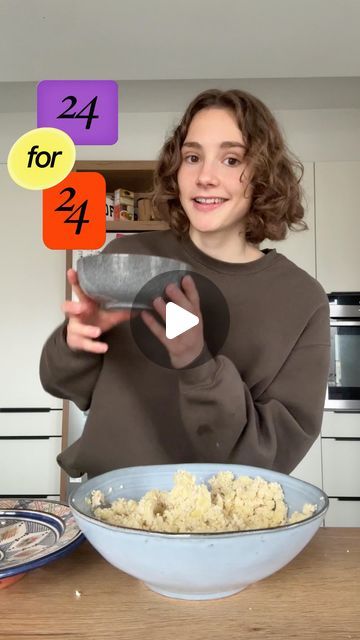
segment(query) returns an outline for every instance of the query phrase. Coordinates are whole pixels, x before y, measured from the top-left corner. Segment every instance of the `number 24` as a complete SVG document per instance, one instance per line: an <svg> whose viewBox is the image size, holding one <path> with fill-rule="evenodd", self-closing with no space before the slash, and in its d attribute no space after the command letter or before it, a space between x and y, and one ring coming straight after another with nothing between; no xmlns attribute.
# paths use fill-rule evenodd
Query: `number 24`
<svg viewBox="0 0 360 640"><path fill-rule="evenodd" d="M87 223L91 222L87 219L84 219L87 204L89 200L84 200L84 202L75 209L72 214L67 217L64 222L69 223L77 224L75 232L76 236L80 234L83 223ZM76 189L69 187L62 190L60 193L61 196L64 192L69 192L69 197L61 204L54 210L57 212L68 211L72 211L75 205L65 206L68 202L74 198L76 194ZM73 216L80 210L79 219L73 219L72 220Z"/></svg>
<svg viewBox="0 0 360 640"><path fill-rule="evenodd" d="M94 114L97 98L99 96L96 96L78 112L68 113L77 103L77 98L74 96L66 96L62 101L70 100L70 106L62 113L56 119L67 118L86 118L87 120L85 129L90 129L92 122L93 118L99 118L99 116ZM89 106L89 113L85 115L85 111Z"/></svg>

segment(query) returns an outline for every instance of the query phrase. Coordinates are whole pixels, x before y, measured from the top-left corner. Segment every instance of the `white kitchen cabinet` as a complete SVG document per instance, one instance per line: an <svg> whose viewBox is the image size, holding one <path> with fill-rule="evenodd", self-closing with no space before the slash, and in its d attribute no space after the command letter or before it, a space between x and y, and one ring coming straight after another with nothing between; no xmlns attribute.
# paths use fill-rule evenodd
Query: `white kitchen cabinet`
<svg viewBox="0 0 360 640"><path fill-rule="evenodd" d="M61 437L52 437L48 438L4 438L0 439L1 454L0 477L0 493L4 496L58 495L60 491L60 468L56 461L56 456L61 452Z"/></svg>
<svg viewBox="0 0 360 640"><path fill-rule="evenodd" d="M41 412L35 411L31 412L11 411L13 412L5 411L0 412L0 438L16 436L26 437L47 436L61 436L62 432L62 410L52 410ZM1 439L0 446L1 448Z"/></svg>
<svg viewBox="0 0 360 640"><path fill-rule="evenodd" d="M297 478L310 483L322 489L322 474L321 451L321 437L319 436L312 446L307 454L295 469L289 474Z"/></svg>
<svg viewBox="0 0 360 640"><path fill-rule="evenodd" d="M42 346L52 331L63 319L61 307L64 297L65 252L48 250L42 241L42 191L33 191L17 186L9 176L6 164L0 164L1 221L0 226L0 289L2 306L0 340L1 365L0 370L0 407L39 407L62 408L62 400L53 397L42 389L39 377L39 363Z"/></svg>
<svg viewBox="0 0 360 640"><path fill-rule="evenodd" d="M337 438L360 438L360 413L355 413L336 411L325 411L324 413L322 427L322 437Z"/></svg>
<svg viewBox="0 0 360 640"><path fill-rule="evenodd" d="M338 527L360 527L360 500L337 498L330 498L329 503L329 508L325 518L325 525L329 527L333 526Z"/></svg>
<svg viewBox="0 0 360 640"><path fill-rule="evenodd" d="M289 231L288 236L285 240L275 242L266 240L261 244L260 248L274 248L310 274L315 277L316 273L315 256L315 223L314 200L314 163L304 163L304 173L302 182L305 198L303 203L305 208L305 214L304 219L310 229L303 231Z"/></svg>
<svg viewBox="0 0 360 640"><path fill-rule="evenodd" d="M323 488L330 498L330 507L325 519L326 526L360 526L360 413L325 411L322 428Z"/></svg>
<svg viewBox="0 0 360 640"><path fill-rule="evenodd" d="M61 427L63 402L44 391L39 378L39 364L42 347L50 333L63 319L61 304L64 298L64 286L65 252L47 250L42 239L42 192L25 189L17 186L9 176L6 164L0 164L0 195L1 201L0 242L0 289L2 308L0 331L0 441L1 460L0 471L0 495L60 495L60 471L55 458L61 449Z"/></svg>
<svg viewBox="0 0 360 640"><path fill-rule="evenodd" d="M360 225L359 185L360 181L360 162L320 162L315 164L316 205L316 249L317 277L328 294L332 291L360 291L360 254L359 247Z"/></svg>
<svg viewBox="0 0 360 640"><path fill-rule="evenodd" d="M332 438L322 438L323 465L323 487L325 492L331 497L351 497L355 498L360 497L360 440L350 439L343 440Z"/></svg>

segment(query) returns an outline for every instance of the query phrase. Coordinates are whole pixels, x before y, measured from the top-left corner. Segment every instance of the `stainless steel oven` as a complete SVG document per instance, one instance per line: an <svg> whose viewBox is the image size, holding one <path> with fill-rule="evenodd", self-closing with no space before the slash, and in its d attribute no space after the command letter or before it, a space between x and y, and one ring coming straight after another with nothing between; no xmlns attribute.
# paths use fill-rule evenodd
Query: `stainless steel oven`
<svg viewBox="0 0 360 640"><path fill-rule="evenodd" d="M331 349L330 369L325 407L327 409L343 411L360 411L360 292L333 292L328 294L330 309Z"/></svg>

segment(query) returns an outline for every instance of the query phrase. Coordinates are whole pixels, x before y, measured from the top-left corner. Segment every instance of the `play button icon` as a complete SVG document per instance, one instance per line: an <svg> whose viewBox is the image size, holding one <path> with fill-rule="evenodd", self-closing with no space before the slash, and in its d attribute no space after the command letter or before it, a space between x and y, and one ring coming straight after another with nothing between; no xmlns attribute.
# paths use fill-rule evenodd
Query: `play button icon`
<svg viewBox="0 0 360 640"><path fill-rule="evenodd" d="M149 299L153 300L160 295L165 303L165 315L164 319L154 310L150 311L158 322L164 327L166 338L171 340L184 333L199 324L200 318L183 307L173 302L165 293L165 286L171 282L180 283L183 277L190 274L196 286L199 296L204 339L207 347L205 357L210 359L220 353L228 335L230 323L230 315L226 300L221 290L209 278L190 270L169 272L151 278L139 291L134 299L133 308L135 312L141 309L149 309ZM132 336L138 348L147 359L164 368L173 369L167 349L153 334L144 323L139 313L135 313L130 321L130 325Z"/></svg>
<svg viewBox="0 0 360 640"><path fill-rule="evenodd" d="M199 319L197 316L174 303L168 302L166 305L166 337L169 339L173 339L197 325L199 323Z"/></svg>

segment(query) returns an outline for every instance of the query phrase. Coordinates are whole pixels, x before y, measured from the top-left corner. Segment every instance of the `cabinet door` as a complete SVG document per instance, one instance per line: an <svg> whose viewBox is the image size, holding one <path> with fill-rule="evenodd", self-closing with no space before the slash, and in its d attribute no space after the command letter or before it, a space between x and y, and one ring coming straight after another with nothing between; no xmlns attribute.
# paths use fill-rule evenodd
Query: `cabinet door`
<svg viewBox="0 0 360 640"><path fill-rule="evenodd" d="M325 492L331 497L360 498L360 470L359 466L360 454L360 440L356 439L322 438L322 444L323 466L323 487Z"/></svg>
<svg viewBox="0 0 360 640"><path fill-rule="evenodd" d="M303 202L305 209L305 214L304 218L310 230L295 232L297 231L289 231L288 236L285 240L274 242L266 240L262 243L260 248L274 248L310 274L315 277L316 273L315 260L315 229L314 206L314 163L304 163L304 174L302 182L305 197Z"/></svg>
<svg viewBox="0 0 360 640"><path fill-rule="evenodd" d="M62 422L63 412L59 409L44 412L40 411L22 412L12 412L0 411L0 437L17 437L56 436L61 436L62 430Z"/></svg>
<svg viewBox="0 0 360 640"><path fill-rule="evenodd" d="M49 438L35 438L29 439L25 438L11 439L4 438L0 439L2 462L0 469L0 480L1 494L6 496L17 495L29 496L34 495L60 495L60 469L55 458L61 451L61 437L51 437Z"/></svg>
<svg viewBox="0 0 360 640"><path fill-rule="evenodd" d="M360 500L356 500L336 498L330 498L329 503L329 509L325 517L325 526L330 527L360 527Z"/></svg>
<svg viewBox="0 0 360 640"><path fill-rule="evenodd" d="M356 412L352 413L346 412L324 411L322 427L322 438L349 438L360 439L360 413Z"/></svg>
<svg viewBox="0 0 360 640"><path fill-rule="evenodd" d="M290 474L295 477L310 483L322 489L322 471L321 448L321 439L319 436L304 458L299 464Z"/></svg>
<svg viewBox="0 0 360 640"><path fill-rule="evenodd" d="M46 249L42 239L42 201L41 192L20 188L11 180L5 164L0 164L1 219L0 226L0 293L1 297L0 352L1 356L0 379L0 407L62 407L62 401L46 393L42 388L39 377L39 363L42 346L52 331L62 320L61 304L65 295L64 281L65 263L65 252Z"/></svg>
<svg viewBox="0 0 360 640"><path fill-rule="evenodd" d="M316 206L316 220L317 278L328 293L332 291L360 291L360 255L359 246L360 224L360 212L358 188L360 180L360 162L321 162L315 164Z"/></svg>

